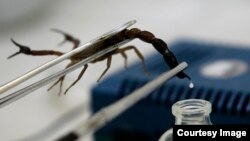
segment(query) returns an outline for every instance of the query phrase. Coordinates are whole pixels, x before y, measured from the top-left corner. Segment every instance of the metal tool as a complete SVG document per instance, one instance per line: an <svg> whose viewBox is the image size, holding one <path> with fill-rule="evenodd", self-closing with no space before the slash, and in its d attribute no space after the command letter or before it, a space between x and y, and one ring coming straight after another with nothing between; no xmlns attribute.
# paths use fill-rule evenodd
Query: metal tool
<svg viewBox="0 0 250 141"><path fill-rule="evenodd" d="M83 138L89 134L93 133L97 130L104 126L122 113L147 96L153 91L160 86L180 72L184 70L188 65L186 62L183 62L174 68L170 70L165 72L156 78L130 94L123 98L103 108L90 117L87 121L80 125L72 131L69 133L60 138L58 141L65 140L73 141L79 139L79 138Z"/></svg>

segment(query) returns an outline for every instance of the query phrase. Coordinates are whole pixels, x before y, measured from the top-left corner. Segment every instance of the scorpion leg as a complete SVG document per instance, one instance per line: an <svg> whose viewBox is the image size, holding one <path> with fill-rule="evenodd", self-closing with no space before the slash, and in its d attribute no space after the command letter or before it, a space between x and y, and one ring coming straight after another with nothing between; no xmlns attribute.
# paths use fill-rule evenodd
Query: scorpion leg
<svg viewBox="0 0 250 141"><path fill-rule="evenodd" d="M85 65L84 66L84 67L78 76L78 77L66 90L64 94L66 94L70 88L76 84L81 78L86 70L88 66L87 64Z"/></svg>
<svg viewBox="0 0 250 141"><path fill-rule="evenodd" d="M125 52L126 51L124 51L120 49L118 49L117 52L121 54L121 55L124 59L125 68L127 69L128 67L127 58L128 58Z"/></svg>
<svg viewBox="0 0 250 141"><path fill-rule="evenodd" d="M49 91L56 85L60 82L59 95L61 94L62 90L63 83L65 76L65 75L61 77L53 84L53 85L48 88L48 92Z"/></svg>
<svg viewBox="0 0 250 141"><path fill-rule="evenodd" d="M112 59L112 55L111 55L107 57L107 67L98 79L97 82L101 81L100 80L105 74L109 68L110 68Z"/></svg>
<svg viewBox="0 0 250 141"><path fill-rule="evenodd" d="M77 48L79 46L80 42L80 40L65 32L61 30L57 29L54 29L54 28L50 30L64 35L64 39L61 43L57 44L60 46L66 42L67 41L74 43L73 44L73 49Z"/></svg>
<svg viewBox="0 0 250 141"><path fill-rule="evenodd" d="M17 55L22 53L28 55L38 56L49 55L54 55L59 56L63 55L63 53L58 51L50 50L32 50L28 47L20 44L15 41L12 38L11 40L18 48L19 46L19 51L8 57L8 59L9 59Z"/></svg>
<svg viewBox="0 0 250 141"><path fill-rule="evenodd" d="M121 49L118 49L117 52L122 53L124 53L129 50L133 49L138 57L141 59L143 69L145 74L148 75L149 73L145 64L145 61L143 56L139 50L134 46L130 45L132 46L128 46Z"/></svg>
<svg viewBox="0 0 250 141"><path fill-rule="evenodd" d="M64 81L65 75L61 77L57 80L57 81L48 88L48 92L49 91L60 82L59 95L61 94L62 90L63 83ZM77 62L71 62L65 67L67 68L75 64Z"/></svg>

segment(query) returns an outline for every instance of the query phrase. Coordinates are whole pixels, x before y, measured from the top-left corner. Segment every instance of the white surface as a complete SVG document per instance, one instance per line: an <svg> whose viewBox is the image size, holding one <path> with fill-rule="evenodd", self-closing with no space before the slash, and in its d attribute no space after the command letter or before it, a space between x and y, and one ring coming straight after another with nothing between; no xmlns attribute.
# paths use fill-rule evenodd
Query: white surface
<svg viewBox="0 0 250 141"><path fill-rule="evenodd" d="M152 0L139 0L135 1L131 0L122 1L114 0L77 0L45 1L32 9L30 6L35 6L35 4L30 5L19 4L14 2L5 4L3 0L0 3L0 10L6 12L6 7L10 7L8 12L11 17L8 18L8 14L4 14L4 18L0 18L0 46L1 50L0 55L0 77L0 84L3 84L52 59L54 57L33 57L20 55L10 60L5 59L18 49L8 40L12 37L18 42L29 46L35 49L51 49L65 51L71 50L71 44L65 44L62 48L55 47L63 38L62 36L49 31L50 28L57 28L70 33L79 38L84 43L132 19L136 19L137 23L132 27L137 27L144 30L149 30L159 37L170 43L178 38L185 37L217 42L222 42L240 44L250 44L250 32L249 28L250 22L249 16L250 10L250 1L242 0L235 1L227 0L216 1L210 0L197 1L193 0L180 1L160 0L156 1ZM96 64L91 64L80 82L70 90L67 96L57 96L58 87L54 88L50 93L46 91L48 86L43 87L32 94L0 110L0 140L7 141L17 140L37 132L48 126L63 114L73 108L85 102L87 104L83 108L88 108L89 94L90 88L97 83L95 82L106 66L106 62L101 62ZM155 51L151 46L138 40L132 41L145 56ZM112 65L106 76L119 69L123 69L123 59L117 54L113 60ZM31 81L42 78L46 75L63 68L67 63L67 61L42 74ZM64 88L73 82L80 71L76 71L66 77ZM133 52L129 52L129 64L138 59ZM30 8L26 14L20 14L20 8ZM15 14L16 7L20 7ZM14 19L14 15L18 15L18 18Z"/></svg>

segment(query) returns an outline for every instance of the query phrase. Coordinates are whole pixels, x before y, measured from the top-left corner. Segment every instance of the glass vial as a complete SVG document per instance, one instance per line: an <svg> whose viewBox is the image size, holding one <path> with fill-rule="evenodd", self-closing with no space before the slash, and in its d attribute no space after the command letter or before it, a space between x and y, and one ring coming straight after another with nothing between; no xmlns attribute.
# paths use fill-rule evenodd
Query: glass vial
<svg viewBox="0 0 250 141"><path fill-rule="evenodd" d="M205 100L199 99L189 99L185 100L182 100L175 103L172 107L172 113L175 117L175 125L212 125L211 121L210 120L210 114L212 109L211 104L210 102ZM172 138L173 132L172 128L168 130L160 137L159 141L170 141L174 140Z"/></svg>

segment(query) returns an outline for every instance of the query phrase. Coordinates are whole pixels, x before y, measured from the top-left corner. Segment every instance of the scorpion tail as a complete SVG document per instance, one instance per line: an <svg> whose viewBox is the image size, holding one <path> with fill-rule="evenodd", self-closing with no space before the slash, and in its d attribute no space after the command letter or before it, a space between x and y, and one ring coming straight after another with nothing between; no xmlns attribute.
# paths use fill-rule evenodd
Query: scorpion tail
<svg viewBox="0 0 250 141"><path fill-rule="evenodd" d="M167 45L163 40L156 38L154 40L153 38L152 44L157 51L161 54L162 54L165 61L170 67L170 68L174 68L175 67L179 64L173 53L169 50ZM177 76L177 77L182 78L180 79L187 78L190 82L191 80L191 79L187 74L182 71L183 72L178 73Z"/></svg>
<svg viewBox="0 0 250 141"><path fill-rule="evenodd" d="M125 37L129 39L138 38L145 42L152 44L155 49L162 55L166 63L170 68L174 68L175 67L179 64L173 53L169 50L167 44L161 39L155 37L151 32L145 31L141 31L140 29L134 28L133 29L127 30L124 31ZM182 71L183 72L178 73L177 76L177 77L182 78L180 79L187 78L190 82L190 87L193 87L193 84L190 77Z"/></svg>

